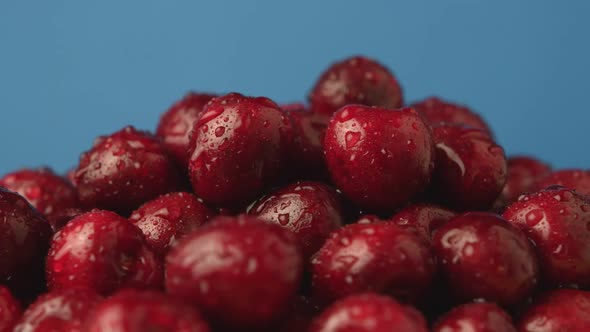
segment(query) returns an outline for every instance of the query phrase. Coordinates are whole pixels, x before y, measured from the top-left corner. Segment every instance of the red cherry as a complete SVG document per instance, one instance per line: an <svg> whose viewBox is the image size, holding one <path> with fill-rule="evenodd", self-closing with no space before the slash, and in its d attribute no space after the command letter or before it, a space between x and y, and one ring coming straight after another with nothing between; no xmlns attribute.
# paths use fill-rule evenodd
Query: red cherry
<svg viewBox="0 0 590 332"><path fill-rule="evenodd" d="M588 331L590 327L590 292L570 289L563 289L550 292L544 295L534 303L523 315L519 323L519 332L545 332Z"/></svg>
<svg viewBox="0 0 590 332"><path fill-rule="evenodd" d="M292 136L289 120L280 108L269 99L262 97L248 97L235 93L210 100L202 116L195 125L190 144L189 172L195 193L207 203L224 207L238 207L255 199L262 191L276 180L283 165L284 157L291 142Z"/></svg>
<svg viewBox="0 0 590 332"><path fill-rule="evenodd" d="M457 307L447 313L438 320L432 331L437 332L516 332L516 329L512 323L511 317L503 310L495 304L491 303L469 303Z"/></svg>
<svg viewBox="0 0 590 332"><path fill-rule="evenodd" d="M469 300L481 298L508 306L520 304L536 288L538 277L538 267L537 258L530 242L521 231L499 216L491 213L474 212L464 214L456 217L439 228L433 238L433 245L441 266L442 272L454 294L461 300Z"/></svg>
<svg viewBox="0 0 590 332"><path fill-rule="evenodd" d="M334 232L314 257L312 264L313 277L312 284L314 298L321 303L328 303L336 299L360 292L370 291L388 294L395 296L402 300L414 302L423 295L432 282L435 270L435 261L429 246L425 239L392 223L386 222L350 224Z"/></svg>
<svg viewBox="0 0 590 332"><path fill-rule="evenodd" d="M196 196L188 193L178 192L166 194L144 204L138 209L131 214L129 220L142 231L148 244L152 251L161 257L165 256L171 247L175 244L178 239L196 229L205 223L213 214Z"/></svg>
<svg viewBox="0 0 590 332"><path fill-rule="evenodd" d="M355 56L333 64L321 75L312 90L309 97L312 111L327 114L331 114L347 104L358 104L393 109L403 106L403 98L401 88L393 74L384 66L374 60L365 57Z"/></svg>
<svg viewBox="0 0 590 332"><path fill-rule="evenodd" d="M539 190L546 188L553 185L557 185L576 190L578 193L590 196L590 171L578 169L567 169L553 172L538 180L536 187Z"/></svg>
<svg viewBox="0 0 590 332"><path fill-rule="evenodd" d="M22 314L21 306L11 293L9 289L3 286L0 286L0 332L12 332L15 325L18 321Z"/></svg>
<svg viewBox="0 0 590 332"><path fill-rule="evenodd" d="M248 212L264 221L271 222L290 230L294 233L301 247L306 260L310 258L322 245L330 233L342 225L342 214L339 199L335 190L321 183L307 181L293 184L283 188L261 199Z"/></svg>
<svg viewBox="0 0 590 332"><path fill-rule="evenodd" d="M104 137L99 137L92 148L81 156L75 177L81 201L84 206L112 210L123 214L127 214L144 202L160 195L177 189L179 185L179 176L174 164L161 143L155 138L147 133L138 131L134 128L129 126L111 135Z"/></svg>
<svg viewBox="0 0 590 332"><path fill-rule="evenodd" d="M432 181L431 192L435 200L442 202L458 210L485 210L490 208L501 192L506 180L507 167L503 149L492 141L488 135L480 130L457 126L441 125L433 129L436 151L436 165Z"/></svg>
<svg viewBox="0 0 590 332"><path fill-rule="evenodd" d="M162 282L162 269L160 263L148 247L140 230L125 219L112 212L96 210L80 215L71 221L55 235L52 241L46 269L49 289L53 290L68 289L76 287L91 289L102 295L108 295L121 288L128 287L160 287Z"/></svg>
<svg viewBox="0 0 590 332"><path fill-rule="evenodd" d="M411 205L403 209L390 218L391 221L396 224L403 227L414 228L427 239L430 239L432 235L437 229L457 215L454 212L438 206L429 204L414 204L416 205Z"/></svg>
<svg viewBox="0 0 590 332"><path fill-rule="evenodd" d="M329 307L314 320L310 332L388 332L392 331L399 332L426 332L428 331L424 317L417 311L413 308L401 305L391 298L370 293L364 293L350 296L340 300Z"/></svg>
<svg viewBox="0 0 590 332"><path fill-rule="evenodd" d="M545 280L550 284L576 285L590 288L590 200L585 196L563 187L550 187L539 192L525 195L508 207L503 216L512 223L522 229L535 244L539 257Z"/></svg>
<svg viewBox="0 0 590 332"><path fill-rule="evenodd" d="M520 195L534 191L537 185L537 181L543 176L548 174L551 170L550 166L540 161L533 158L521 156L509 158L507 164L508 168L507 179L498 202L496 202L500 209L516 201Z"/></svg>
<svg viewBox="0 0 590 332"><path fill-rule="evenodd" d="M166 274L166 286L167 292L197 305L212 322L223 327L238 328L253 331L259 328L271 326L285 312L301 281L302 261L294 236L287 230L274 224L269 224L250 216L241 215L237 217L218 217L205 226L184 237L171 251L167 257Z"/></svg>
<svg viewBox="0 0 590 332"><path fill-rule="evenodd" d="M68 289L47 293L41 296L32 304L28 307L23 316L14 330L14 332L38 332L57 331L82 332L81 325L86 318L91 309L103 299L93 291L86 289Z"/></svg>
<svg viewBox="0 0 590 332"><path fill-rule="evenodd" d="M416 103L411 106L424 116L429 124L436 126L442 123L446 124L467 126L481 130L491 136L492 133L489 127L479 115L463 105L452 103L436 97L430 97Z"/></svg>
<svg viewBox="0 0 590 332"><path fill-rule="evenodd" d="M161 331L196 332L210 332L210 328L204 320L197 309L183 303L178 300L163 293L152 291L124 290L103 301L96 308L87 319L84 325L84 332L110 332L114 331L129 332Z"/></svg>
<svg viewBox="0 0 590 332"><path fill-rule="evenodd" d="M162 141L165 146L171 153L174 157L177 163L186 169L188 162L188 151L190 138L190 134L194 125L201 115L204 110L205 106L216 95L190 92L182 98L172 105L161 117L157 127L156 134Z"/></svg>
<svg viewBox="0 0 590 332"><path fill-rule="evenodd" d="M56 219L64 210L78 207L78 199L76 189L65 179L55 174L51 169L44 168L38 169L22 169L18 171L10 173L0 179L0 186L18 193L25 198L34 207L46 217L54 229L56 229Z"/></svg>
<svg viewBox="0 0 590 332"><path fill-rule="evenodd" d="M348 105L336 112L329 124L325 139L325 149L327 164L333 180L346 196L361 207L374 210L392 210L400 206L424 190L429 182L434 164L434 147L430 131L419 115L412 109L407 108L396 111L357 105Z"/></svg>

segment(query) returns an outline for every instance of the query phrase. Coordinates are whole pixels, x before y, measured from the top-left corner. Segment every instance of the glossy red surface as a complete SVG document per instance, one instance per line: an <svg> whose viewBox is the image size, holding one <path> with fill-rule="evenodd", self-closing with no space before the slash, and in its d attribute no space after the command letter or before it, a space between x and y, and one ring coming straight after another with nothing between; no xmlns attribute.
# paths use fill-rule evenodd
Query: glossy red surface
<svg viewBox="0 0 590 332"><path fill-rule="evenodd" d="M517 200L519 196L526 193L535 191L537 188L537 183L540 178L550 173L551 169L550 166L534 158L522 156L518 156L509 158L507 164L508 169L507 179L497 203L501 209Z"/></svg>
<svg viewBox="0 0 590 332"><path fill-rule="evenodd" d="M436 230L457 215L454 212L445 208L435 205L422 203L408 206L393 215L389 220L394 223L405 228L414 228L429 241Z"/></svg>
<svg viewBox="0 0 590 332"><path fill-rule="evenodd" d="M440 124L462 125L482 130L491 136L491 131L489 127L481 117L466 106L450 102L437 97L430 97L415 103L410 106L414 108L424 116L429 124L436 126Z"/></svg>
<svg viewBox="0 0 590 332"><path fill-rule="evenodd" d="M518 325L518 332L545 332L590 331L590 293L585 291L569 289L551 291L544 295L535 302L523 315Z"/></svg>
<svg viewBox="0 0 590 332"><path fill-rule="evenodd" d="M3 286L0 286L0 332L12 332L13 328L20 318L22 314L21 306L11 293L9 289Z"/></svg>
<svg viewBox="0 0 590 332"><path fill-rule="evenodd" d="M539 179L536 184L536 189L539 190L546 188L553 185L560 185L577 191L579 194L590 195L590 172L582 169L565 169L561 170L555 171Z"/></svg>
<svg viewBox="0 0 590 332"><path fill-rule="evenodd" d="M513 324L510 316L505 311L495 304L491 303L470 303L456 307L438 319L432 330L434 332L517 332Z"/></svg>

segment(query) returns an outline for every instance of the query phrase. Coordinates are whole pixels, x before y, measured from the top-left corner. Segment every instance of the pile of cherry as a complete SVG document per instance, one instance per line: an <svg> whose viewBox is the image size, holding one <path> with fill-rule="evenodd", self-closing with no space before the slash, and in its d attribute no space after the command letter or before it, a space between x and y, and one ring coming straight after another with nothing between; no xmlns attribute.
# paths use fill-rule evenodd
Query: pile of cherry
<svg viewBox="0 0 590 332"><path fill-rule="evenodd" d="M7 331L195 331L434 332L590 332L590 276L590 197L590 173L583 170L551 170L547 164L529 157L507 158L484 121L468 108L433 97L406 107L399 84L387 68L365 57L353 57L332 65L321 76L309 95L309 105L297 104L279 106L265 97L248 97L235 93L216 95L189 93L163 114L155 135L129 127L96 139L92 147L81 155L79 165L63 178L46 168L17 170L0 178L0 221L0 332Z"/></svg>

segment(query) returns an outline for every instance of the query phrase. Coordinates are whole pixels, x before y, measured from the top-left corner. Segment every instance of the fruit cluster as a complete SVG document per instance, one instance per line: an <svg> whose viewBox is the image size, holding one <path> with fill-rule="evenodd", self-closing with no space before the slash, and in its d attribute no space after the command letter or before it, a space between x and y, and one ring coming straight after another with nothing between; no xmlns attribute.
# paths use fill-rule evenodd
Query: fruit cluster
<svg viewBox="0 0 590 332"><path fill-rule="evenodd" d="M484 119L468 108L434 97L409 105L405 103L399 83L386 67L366 57L353 57L332 65L322 74L309 95L309 104L278 105L268 98L231 93L224 95L189 93L163 114L154 135L129 127L96 139L92 147L81 155L79 165L63 177L46 168L17 170L0 178L0 290L0 331L122 331L173 331L448 332L590 332L590 244L590 173L583 170L552 170L545 162L522 156L507 158Z"/></svg>

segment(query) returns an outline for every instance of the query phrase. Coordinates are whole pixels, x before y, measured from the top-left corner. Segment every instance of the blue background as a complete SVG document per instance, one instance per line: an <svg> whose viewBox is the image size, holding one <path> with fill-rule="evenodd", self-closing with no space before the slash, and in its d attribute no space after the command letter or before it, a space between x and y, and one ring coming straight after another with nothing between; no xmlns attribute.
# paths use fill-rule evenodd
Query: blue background
<svg viewBox="0 0 590 332"><path fill-rule="evenodd" d="M376 58L390 67L402 83L407 101L412 101L433 94L464 103L483 114L493 128L499 141L509 154L529 152L559 167L588 167L587 136L590 113L588 92L590 75L590 1L514 1L453 0L421 1L326 1L315 0L281 1L105 1L44 1L0 0L0 174L24 166L50 165L60 172L76 164L80 152L89 148L95 136L112 132L127 124L153 130L161 112L189 89L217 92L237 91L253 95L264 95L281 102L302 100L320 73L333 61L354 54L365 54Z"/></svg>

